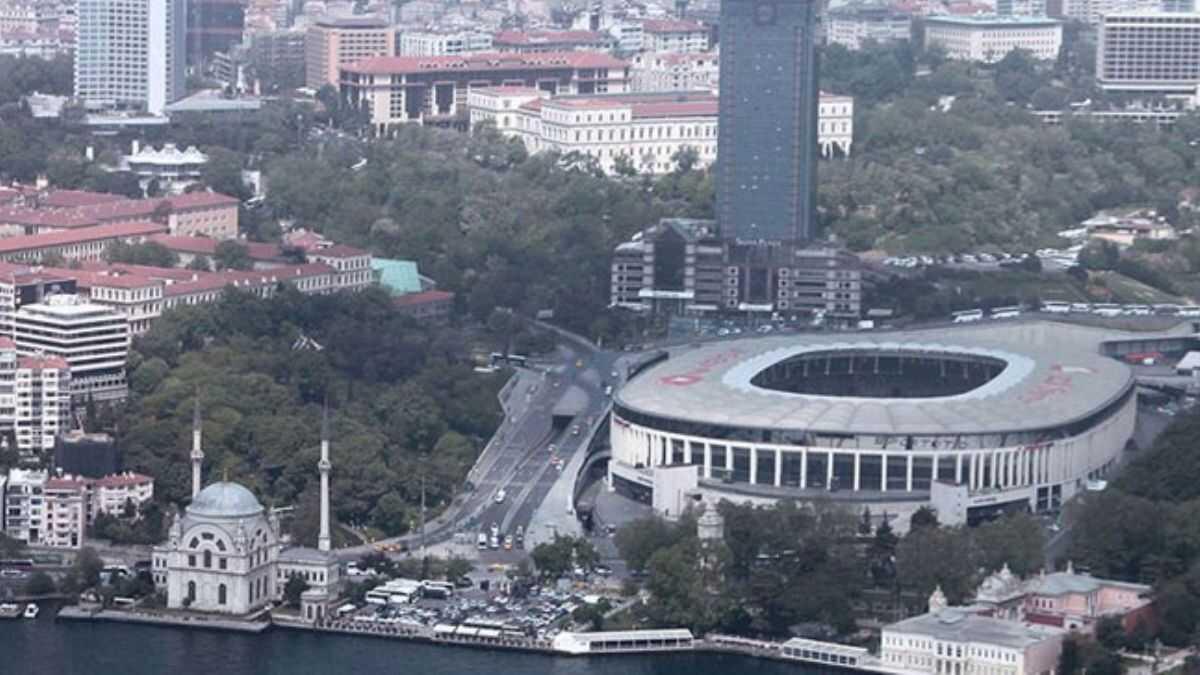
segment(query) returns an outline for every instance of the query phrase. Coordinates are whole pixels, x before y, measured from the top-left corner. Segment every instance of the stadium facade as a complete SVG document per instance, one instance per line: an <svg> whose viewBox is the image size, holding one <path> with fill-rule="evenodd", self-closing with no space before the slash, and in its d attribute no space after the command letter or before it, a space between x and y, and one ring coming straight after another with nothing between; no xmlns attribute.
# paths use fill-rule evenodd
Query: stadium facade
<svg viewBox="0 0 1200 675"><path fill-rule="evenodd" d="M697 497L769 504L780 499L838 502L881 518L885 512L901 532L918 507L932 505L943 523L973 523L1012 510L1052 511L1111 472L1132 435L1137 411L1134 372L1121 361L1101 354L1110 332L1050 322L1024 322L891 333L798 335L725 341L682 351L634 376L615 396L611 427L610 486L620 492L652 503L659 512L673 517Z"/></svg>

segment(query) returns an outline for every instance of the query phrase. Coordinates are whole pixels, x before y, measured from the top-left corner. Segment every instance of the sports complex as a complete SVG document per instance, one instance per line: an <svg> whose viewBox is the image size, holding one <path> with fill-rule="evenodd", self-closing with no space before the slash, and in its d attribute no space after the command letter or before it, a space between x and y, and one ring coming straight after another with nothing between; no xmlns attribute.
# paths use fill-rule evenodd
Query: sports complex
<svg viewBox="0 0 1200 675"><path fill-rule="evenodd" d="M1010 510L1052 511L1113 469L1132 434L1138 410L1134 370L1113 356L1122 346L1113 331L1045 321L1028 321L885 333L814 334L738 339L680 349L632 377L615 396L611 424L610 487L651 504L663 515L676 515L697 498L769 503L784 498L839 502L880 515L898 516L893 526L907 528L909 513L930 504L944 523L971 523Z"/></svg>

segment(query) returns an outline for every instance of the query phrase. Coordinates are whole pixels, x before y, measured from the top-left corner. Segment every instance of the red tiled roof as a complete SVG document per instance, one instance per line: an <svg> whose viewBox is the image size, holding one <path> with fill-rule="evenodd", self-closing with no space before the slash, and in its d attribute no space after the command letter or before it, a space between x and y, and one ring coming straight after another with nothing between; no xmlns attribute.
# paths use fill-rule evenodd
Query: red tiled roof
<svg viewBox="0 0 1200 675"><path fill-rule="evenodd" d="M651 19L643 21L643 30L646 32L656 33L679 32L693 32L706 30L703 24L693 21L670 19Z"/></svg>
<svg viewBox="0 0 1200 675"><path fill-rule="evenodd" d="M75 210L61 210L37 209L26 207L10 207L0 209L0 223L24 226L66 228L91 226L98 223L95 219L81 214Z"/></svg>
<svg viewBox="0 0 1200 675"><path fill-rule="evenodd" d="M581 30L564 30L562 31L532 31L528 32L516 31L498 31L493 38L493 43L497 45L525 45L551 43L567 43L590 44L604 43L611 40L604 35L597 32Z"/></svg>
<svg viewBox="0 0 1200 675"><path fill-rule="evenodd" d="M166 226L160 223L111 223L72 230L56 231L40 234L19 236L0 239L0 253L9 253L91 241L152 235L166 230Z"/></svg>
<svg viewBox="0 0 1200 675"><path fill-rule="evenodd" d="M137 473L128 472L121 474L113 474L89 481L94 485L101 487L116 487L149 483L153 483L153 478Z"/></svg>
<svg viewBox="0 0 1200 675"><path fill-rule="evenodd" d="M149 238L150 241L160 244L171 250L193 254L213 256L220 241L206 237L160 234ZM279 258L282 254L280 246L272 243L236 241L245 247L250 258L257 260L271 260Z"/></svg>
<svg viewBox="0 0 1200 675"><path fill-rule="evenodd" d="M428 291L407 294L399 296L393 299L393 305L400 307L409 307L443 301L451 301L454 297L454 293L440 290L432 290Z"/></svg>
<svg viewBox="0 0 1200 675"><path fill-rule="evenodd" d="M512 53L481 53L447 56L383 56L367 58L343 67L342 70L353 73L383 75L431 72L514 70L531 70L557 68L623 68L627 66L626 62L606 54L593 52L568 51L526 54Z"/></svg>
<svg viewBox="0 0 1200 675"><path fill-rule="evenodd" d="M94 288L98 287L119 288L144 288L161 285L162 281L141 274L129 273L109 267L98 269L93 268L87 269L61 269L47 268L53 271L74 279L80 288Z"/></svg>
<svg viewBox="0 0 1200 675"><path fill-rule="evenodd" d="M181 210L227 205L237 205L240 201L234 197L220 193L205 191L197 191L175 196L167 197L166 200L173 209Z"/></svg>
<svg viewBox="0 0 1200 675"><path fill-rule="evenodd" d="M125 201L129 198L119 195L81 190L50 190L41 200L41 206L48 208L70 208L121 201Z"/></svg>
<svg viewBox="0 0 1200 675"><path fill-rule="evenodd" d="M307 263L299 265L284 266L267 270L251 271L194 272L191 280L170 282L164 287L164 296L175 297L222 289L227 286L244 287L255 287L289 281L304 277L311 277L334 273L333 268L323 263Z"/></svg>
<svg viewBox="0 0 1200 675"><path fill-rule="evenodd" d="M318 258L324 257L333 258L350 258L370 255L368 251L347 245L343 244L337 244L314 250L308 253L309 257Z"/></svg>
<svg viewBox="0 0 1200 675"><path fill-rule="evenodd" d="M48 355L41 356L23 356L18 358L17 363L19 368L39 370L44 369L51 369L66 370L70 367L63 357Z"/></svg>

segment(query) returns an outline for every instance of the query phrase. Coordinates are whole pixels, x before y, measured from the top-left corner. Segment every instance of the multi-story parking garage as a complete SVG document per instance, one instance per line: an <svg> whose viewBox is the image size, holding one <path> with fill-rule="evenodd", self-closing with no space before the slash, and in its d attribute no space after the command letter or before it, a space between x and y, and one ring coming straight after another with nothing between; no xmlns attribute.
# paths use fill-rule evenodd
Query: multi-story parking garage
<svg viewBox="0 0 1200 675"><path fill-rule="evenodd" d="M1027 322L892 333L828 334L733 340L682 351L635 376L615 397L611 428L610 485L619 491L651 502L666 515L677 513L694 497L770 503L783 498L840 502L879 515L899 516L893 526L907 528L909 514L924 504L934 506L943 522L973 522L1012 509L1053 510L1112 468L1133 432L1136 415L1135 380L1130 367L1101 353L1108 331L1048 322Z"/></svg>

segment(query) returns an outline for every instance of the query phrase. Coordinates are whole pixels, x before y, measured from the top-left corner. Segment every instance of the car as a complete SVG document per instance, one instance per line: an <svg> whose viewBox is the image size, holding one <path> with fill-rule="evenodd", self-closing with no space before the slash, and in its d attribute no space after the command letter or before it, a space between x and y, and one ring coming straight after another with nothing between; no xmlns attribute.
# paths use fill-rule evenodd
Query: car
<svg viewBox="0 0 1200 675"><path fill-rule="evenodd" d="M496 492L494 499L496 504L500 504L504 502L506 497L506 493L504 489L501 489Z"/></svg>
<svg viewBox="0 0 1200 675"><path fill-rule="evenodd" d="M574 436L578 436L581 432L581 428L579 424L572 425L571 434Z"/></svg>
<svg viewBox="0 0 1200 675"><path fill-rule="evenodd" d="M593 572L598 575L604 577L611 576L613 572L611 568L603 565L598 565L593 568Z"/></svg>
<svg viewBox="0 0 1200 675"><path fill-rule="evenodd" d="M477 539L477 548L481 550L486 550L488 547L488 537L486 533L480 532Z"/></svg>
<svg viewBox="0 0 1200 675"><path fill-rule="evenodd" d="M513 546L513 535L507 535L504 540L504 544L503 545L505 550L512 550Z"/></svg>
<svg viewBox="0 0 1200 675"><path fill-rule="evenodd" d="M474 587L474 581L470 577L464 576L460 577L453 582L456 588L465 589Z"/></svg>

